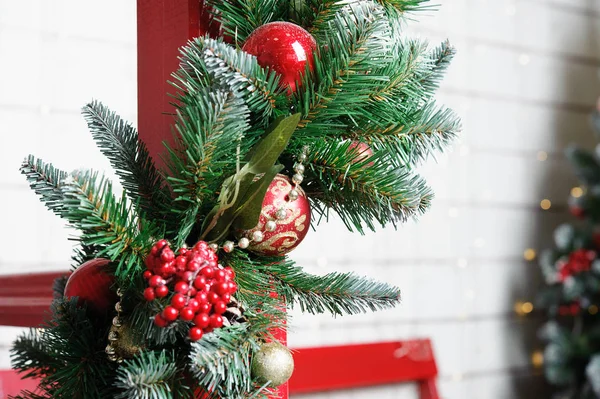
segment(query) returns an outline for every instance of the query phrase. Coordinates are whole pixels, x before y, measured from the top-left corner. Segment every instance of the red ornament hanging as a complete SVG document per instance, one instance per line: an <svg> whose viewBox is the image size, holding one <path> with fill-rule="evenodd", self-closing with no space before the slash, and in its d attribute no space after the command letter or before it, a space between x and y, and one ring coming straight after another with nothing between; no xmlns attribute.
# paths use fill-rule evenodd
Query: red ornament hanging
<svg viewBox="0 0 600 399"><path fill-rule="evenodd" d="M99 313L104 313L111 308L117 302L118 298L115 292L110 289L114 282L114 277L108 271L107 267L110 262L108 259L99 258L87 261L77 268L70 276L66 284L64 292L64 297L78 297L80 305L86 304L91 309Z"/></svg>
<svg viewBox="0 0 600 399"><path fill-rule="evenodd" d="M274 178L267 191L262 204L262 208L257 228L244 232L243 236L254 237L259 233L261 240L253 240L248 248L253 252L270 256L287 254L299 245L307 234L311 220L310 204L304 191L298 186L294 187L287 176L279 174ZM293 188L295 191L291 198L289 198Z"/></svg>
<svg viewBox="0 0 600 399"><path fill-rule="evenodd" d="M318 45L313 36L300 26L287 22L272 22L258 28L250 34L243 47L244 51L256 56L260 65L274 70L281 75L281 84L292 92L296 91L296 82L299 81L307 66L312 70L314 61L313 57Z"/></svg>

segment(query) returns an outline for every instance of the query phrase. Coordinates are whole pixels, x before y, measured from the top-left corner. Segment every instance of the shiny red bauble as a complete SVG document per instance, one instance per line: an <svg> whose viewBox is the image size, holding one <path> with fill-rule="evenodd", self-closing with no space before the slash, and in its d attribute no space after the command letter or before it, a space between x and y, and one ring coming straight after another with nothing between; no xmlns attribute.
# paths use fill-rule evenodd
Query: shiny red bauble
<svg viewBox="0 0 600 399"><path fill-rule="evenodd" d="M301 75L305 73L307 64L312 71L314 60L314 54L317 48L317 44L313 36L300 26L287 22L272 22L259 27L250 34L243 47L244 51L256 56L259 64L263 67L272 69L281 75L281 86L288 87L291 92L296 91L296 82L300 80Z"/></svg>
<svg viewBox="0 0 600 399"><path fill-rule="evenodd" d="M110 289L114 282L114 277L109 273L108 264L111 262L107 259L100 258L87 261L77 268L70 276L66 284L64 292L64 297L78 297L80 305L86 304L89 309L99 313L103 313L112 308L118 299L116 293Z"/></svg>
<svg viewBox="0 0 600 399"><path fill-rule="evenodd" d="M311 220L310 204L305 193L300 187L295 187L299 194L296 200L288 202L288 195L293 186L289 178L279 173L274 178L267 191L262 204L262 208L257 228L243 233L244 236L251 237L254 231L262 231L263 239L259 242L252 242L248 248L252 251L265 256L282 255L287 254L299 245L307 234ZM282 219L277 219L276 214L279 209L286 209L286 217ZM276 221L276 228L272 231L267 231L266 226L269 221Z"/></svg>

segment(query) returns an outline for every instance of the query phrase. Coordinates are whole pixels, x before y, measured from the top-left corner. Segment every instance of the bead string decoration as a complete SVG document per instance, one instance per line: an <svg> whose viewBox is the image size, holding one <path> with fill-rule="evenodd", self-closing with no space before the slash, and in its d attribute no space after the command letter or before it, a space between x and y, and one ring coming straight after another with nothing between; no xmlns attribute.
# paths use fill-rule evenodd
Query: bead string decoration
<svg viewBox="0 0 600 399"><path fill-rule="evenodd" d="M287 196L285 205L277 210L265 224L264 227L265 231L272 232L276 230L278 221L282 221L286 219L288 215L288 204L297 200L300 194L298 190L304 179L305 168L304 163L308 156L309 146L304 146L301 152L298 156L293 168L295 173L292 177L292 187ZM231 253L237 246L241 249L247 249L252 242L259 243L263 241L264 237L264 232L256 229L246 236L239 239L237 244L233 241L229 240L224 242L221 247L225 253ZM219 248L219 244L212 243L208 246L216 252Z"/></svg>
<svg viewBox="0 0 600 399"><path fill-rule="evenodd" d="M120 316L122 311L121 298L124 296L120 288L117 290L117 294L119 297L119 301L115 304L115 308L117 315L113 318L111 327L109 331L108 338L109 343L105 349L106 354L108 355L108 360L119 363L123 362L123 358L121 356L117 355L116 350L112 344L119 340L119 330L122 326L123 321Z"/></svg>

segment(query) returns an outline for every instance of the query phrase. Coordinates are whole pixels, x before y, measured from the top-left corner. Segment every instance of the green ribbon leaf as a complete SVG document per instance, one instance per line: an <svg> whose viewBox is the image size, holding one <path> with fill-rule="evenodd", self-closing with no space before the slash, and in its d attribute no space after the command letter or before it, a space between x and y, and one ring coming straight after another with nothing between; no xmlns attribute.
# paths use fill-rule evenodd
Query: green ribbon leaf
<svg viewBox="0 0 600 399"><path fill-rule="evenodd" d="M217 241L226 237L235 221L235 227L241 229L250 229L256 226L262 206L262 202L267 189L276 174L283 169L283 165L275 165L280 155L285 149L301 118L300 113L287 117L277 118L268 128L265 136L251 151L247 163L234 175L225 180L222 186L219 202L206 218L202 229L203 233L201 238L210 241Z"/></svg>
<svg viewBox="0 0 600 399"><path fill-rule="evenodd" d="M234 221L233 225L235 229L248 230L254 228L258 223L264 198L268 188L276 175L283 169L283 165L275 165L258 180L252 184L251 189L247 191L245 198L241 200L242 205L236 213L237 216Z"/></svg>

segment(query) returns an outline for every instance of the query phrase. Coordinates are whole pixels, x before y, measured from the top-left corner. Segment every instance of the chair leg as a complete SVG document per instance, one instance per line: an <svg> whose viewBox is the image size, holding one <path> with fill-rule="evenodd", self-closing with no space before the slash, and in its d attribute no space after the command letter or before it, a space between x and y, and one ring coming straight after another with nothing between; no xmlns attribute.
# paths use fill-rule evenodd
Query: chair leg
<svg viewBox="0 0 600 399"><path fill-rule="evenodd" d="M435 378L424 380L419 381L419 394L420 399L440 399L438 394L437 389Z"/></svg>

